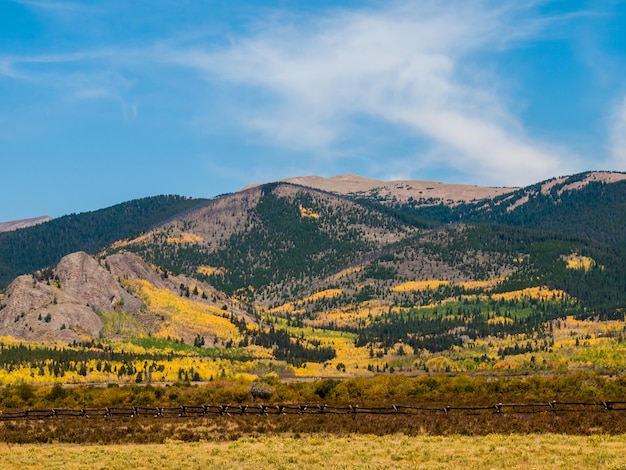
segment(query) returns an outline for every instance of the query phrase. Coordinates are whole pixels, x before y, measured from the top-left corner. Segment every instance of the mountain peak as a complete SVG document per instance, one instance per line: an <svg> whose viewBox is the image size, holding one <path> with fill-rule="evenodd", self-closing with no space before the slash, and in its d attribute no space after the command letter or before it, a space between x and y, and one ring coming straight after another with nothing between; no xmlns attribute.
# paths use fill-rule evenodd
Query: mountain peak
<svg viewBox="0 0 626 470"><path fill-rule="evenodd" d="M6 232L28 227L36 225L50 221L52 218L48 216L40 216L40 217L4 222L0 222L0 232Z"/></svg>
<svg viewBox="0 0 626 470"><path fill-rule="evenodd" d="M352 174L345 174L327 178L317 176L297 177L289 178L281 181L293 184L310 187L342 195L357 197L375 198L383 202L394 202L421 201L421 205L432 205L436 204L455 205L491 198L513 192L519 188L499 188L416 180L400 180L384 181L367 178Z"/></svg>

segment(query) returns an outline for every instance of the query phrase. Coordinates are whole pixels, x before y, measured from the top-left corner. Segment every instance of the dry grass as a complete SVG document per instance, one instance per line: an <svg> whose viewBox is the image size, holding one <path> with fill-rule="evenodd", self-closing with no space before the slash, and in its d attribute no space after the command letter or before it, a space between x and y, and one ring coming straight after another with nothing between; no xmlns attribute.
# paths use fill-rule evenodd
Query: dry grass
<svg viewBox="0 0 626 470"><path fill-rule="evenodd" d="M62 469L111 469L126 468L153 469L203 468L210 469L236 468L243 469L274 468L295 469L307 468L346 469L382 469L386 468L407 469L419 468L450 469L464 468L491 469L624 468L626 464L626 436L567 436L558 434L526 435L451 436L446 437L391 435L386 436L366 435L353 435L337 436L324 434L296 436L251 437L229 442L206 442L188 443L169 441L164 444L132 445L0 445L0 457L4 468Z"/></svg>

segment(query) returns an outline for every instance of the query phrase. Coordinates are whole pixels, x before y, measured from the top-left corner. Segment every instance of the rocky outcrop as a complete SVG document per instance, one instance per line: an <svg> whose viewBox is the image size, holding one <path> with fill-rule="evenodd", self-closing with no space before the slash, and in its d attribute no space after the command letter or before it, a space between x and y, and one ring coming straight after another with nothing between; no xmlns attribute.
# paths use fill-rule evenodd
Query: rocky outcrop
<svg viewBox="0 0 626 470"><path fill-rule="evenodd" d="M123 304L125 310L133 311L139 309L141 305L141 301L137 299L124 290L114 275L98 263L94 258L83 252L77 252L64 257L57 266L54 272L65 292L80 302L84 302L89 306L104 311L112 311L119 303Z"/></svg>
<svg viewBox="0 0 626 470"><path fill-rule="evenodd" d="M53 271L49 269L18 277L7 289L5 296L0 302L0 335L7 335L27 340L49 341L54 340L71 341L97 337L102 329L103 323L99 313L112 311L123 306L124 311L137 311L141 306L141 300L136 298L125 290L115 276L93 258L85 253L79 252L64 257Z"/></svg>
<svg viewBox="0 0 626 470"><path fill-rule="evenodd" d="M124 252L108 256L105 260L105 264L112 275L118 278L138 278L146 280L158 288L171 288L170 283L166 282L161 275L153 269L142 259L134 253Z"/></svg>
<svg viewBox="0 0 626 470"><path fill-rule="evenodd" d="M32 275L19 276L8 288L7 292L0 305L0 334L22 339L42 341L61 340L69 342L87 337L97 337L102 327L102 320L94 310L84 301L77 299L61 288L58 281L48 279L39 281Z"/></svg>

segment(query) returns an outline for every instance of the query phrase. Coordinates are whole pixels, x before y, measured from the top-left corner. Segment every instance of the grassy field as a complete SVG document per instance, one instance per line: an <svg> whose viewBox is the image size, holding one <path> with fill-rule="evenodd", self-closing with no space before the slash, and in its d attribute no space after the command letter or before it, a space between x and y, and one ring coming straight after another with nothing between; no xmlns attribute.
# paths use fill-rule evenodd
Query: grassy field
<svg viewBox="0 0 626 470"><path fill-rule="evenodd" d="M169 469L188 468L219 469L230 468L247 469L270 468L292 469L311 468L340 469L426 468L441 469L572 469L626 469L626 435L567 436L556 434L502 435L494 434L480 437L454 436L443 437L392 435L356 435L336 436L328 434L299 435L294 434L276 437L244 438L234 441L185 443L173 440L159 445L76 445L66 444L14 445L0 444L0 459L3 468L62 469L88 468L92 469L151 468Z"/></svg>

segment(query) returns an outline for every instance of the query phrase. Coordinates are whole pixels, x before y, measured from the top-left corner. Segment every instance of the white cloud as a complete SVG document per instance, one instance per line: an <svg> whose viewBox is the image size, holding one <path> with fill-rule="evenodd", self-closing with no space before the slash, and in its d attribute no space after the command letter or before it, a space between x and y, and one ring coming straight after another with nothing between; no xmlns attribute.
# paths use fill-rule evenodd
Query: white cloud
<svg viewBox="0 0 626 470"><path fill-rule="evenodd" d="M127 121L137 119L139 107L132 99L132 93L136 83L110 64L116 59L120 62L137 63L137 52L133 50L121 51L114 49L102 49L65 53L0 57L0 75L33 86L38 86L52 91L67 104L68 100L78 102L99 100L110 101L119 103L121 116Z"/></svg>
<svg viewBox="0 0 626 470"><path fill-rule="evenodd" d="M16 71L12 60L4 58L0 61L0 78L3 77L23 81L32 81L32 78L22 72Z"/></svg>
<svg viewBox="0 0 626 470"><path fill-rule="evenodd" d="M201 49L165 52L169 60L201 70L211 80L222 80L251 88L257 95L246 94L240 121L277 145L332 156L354 130L356 120L361 116L383 121L427 143L426 152L446 159L444 163L473 177L482 183L525 184L577 167L576 158L528 137L519 121L507 110L506 99L498 94L498 77L483 71L479 75L470 71L481 63L476 58L485 51L496 51L535 34L546 20L534 21L526 7L478 2L410 2L379 10L335 11L327 16L285 25L274 21L250 36L234 39L229 47L217 52L208 52Z"/></svg>

